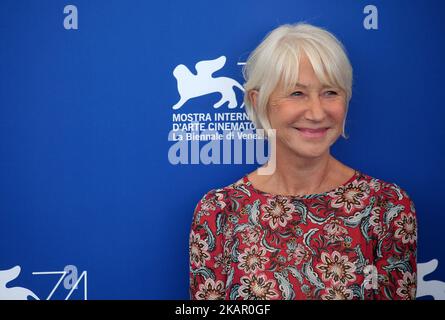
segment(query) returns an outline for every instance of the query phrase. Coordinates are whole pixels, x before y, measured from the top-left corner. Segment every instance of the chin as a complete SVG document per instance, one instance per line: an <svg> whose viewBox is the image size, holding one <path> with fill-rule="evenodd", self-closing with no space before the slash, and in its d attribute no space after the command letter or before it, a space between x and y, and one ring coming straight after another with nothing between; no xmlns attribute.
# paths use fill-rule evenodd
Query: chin
<svg viewBox="0 0 445 320"><path fill-rule="evenodd" d="M322 151L316 150L295 150L294 153L300 157L305 158L318 158L324 155L328 152L328 149L323 149Z"/></svg>
<svg viewBox="0 0 445 320"><path fill-rule="evenodd" d="M292 145L293 146L288 146L288 150L292 153L300 157L307 158L317 158L329 152L329 145L324 144L322 145L317 146L313 145L313 146L308 145L301 142L297 143Z"/></svg>

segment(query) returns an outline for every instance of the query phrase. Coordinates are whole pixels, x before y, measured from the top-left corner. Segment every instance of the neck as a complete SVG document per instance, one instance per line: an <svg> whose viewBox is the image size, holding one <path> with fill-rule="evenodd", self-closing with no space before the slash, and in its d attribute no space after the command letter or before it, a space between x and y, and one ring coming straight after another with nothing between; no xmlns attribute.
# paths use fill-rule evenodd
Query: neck
<svg viewBox="0 0 445 320"><path fill-rule="evenodd" d="M277 149L276 169L273 174L264 178L267 183L276 187L276 193L280 194L297 195L320 193L330 189L333 178L333 173L338 165L338 161L331 156L329 151L317 158L306 158L293 154L279 154Z"/></svg>

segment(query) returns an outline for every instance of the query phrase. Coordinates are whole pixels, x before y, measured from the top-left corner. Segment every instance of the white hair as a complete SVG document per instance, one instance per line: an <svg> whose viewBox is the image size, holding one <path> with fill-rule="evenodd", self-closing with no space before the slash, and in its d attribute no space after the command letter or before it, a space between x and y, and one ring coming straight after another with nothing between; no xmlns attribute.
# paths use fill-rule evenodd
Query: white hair
<svg viewBox="0 0 445 320"><path fill-rule="evenodd" d="M349 103L352 96L352 67L342 44L333 34L322 28L300 22L301 23L283 25L271 31L254 51L250 55L243 69L243 74L246 81L244 85L245 92L244 101L247 114L257 129L272 129L267 115L267 106L271 93L280 85L285 91L292 90L298 80L300 56L304 53L310 61L317 77L322 84L337 87L344 91L346 95L346 110L342 136L346 138L344 129ZM258 90L257 109L253 108L249 95L250 90Z"/></svg>

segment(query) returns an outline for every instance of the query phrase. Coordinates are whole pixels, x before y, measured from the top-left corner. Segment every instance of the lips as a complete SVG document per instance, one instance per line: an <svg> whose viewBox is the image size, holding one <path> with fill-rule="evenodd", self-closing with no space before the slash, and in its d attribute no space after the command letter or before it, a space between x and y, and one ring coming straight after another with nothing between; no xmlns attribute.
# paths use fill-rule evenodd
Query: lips
<svg viewBox="0 0 445 320"><path fill-rule="evenodd" d="M304 132L317 133L326 131L329 128L314 128L316 129L308 128L296 128L296 129Z"/></svg>
<svg viewBox="0 0 445 320"><path fill-rule="evenodd" d="M325 127L323 128L294 128L298 130L303 137L310 138L320 138L325 136L327 131L330 128Z"/></svg>

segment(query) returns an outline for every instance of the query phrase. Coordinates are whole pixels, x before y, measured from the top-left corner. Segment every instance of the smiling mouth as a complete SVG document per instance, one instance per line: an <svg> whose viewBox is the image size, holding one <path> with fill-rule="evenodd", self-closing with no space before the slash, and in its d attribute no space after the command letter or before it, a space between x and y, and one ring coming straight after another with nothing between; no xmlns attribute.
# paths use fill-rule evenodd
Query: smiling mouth
<svg viewBox="0 0 445 320"><path fill-rule="evenodd" d="M301 127L301 128L296 127L294 128L301 131L314 132L322 132L330 128L327 127L317 128L305 128Z"/></svg>
<svg viewBox="0 0 445 320"><path fill-rule="evenodd" d="M323 137L325 136L327 131L329 128L328 127L312 129L313 128L298 128L294 127L303 137L310 138L318 138Z"/></svg>

